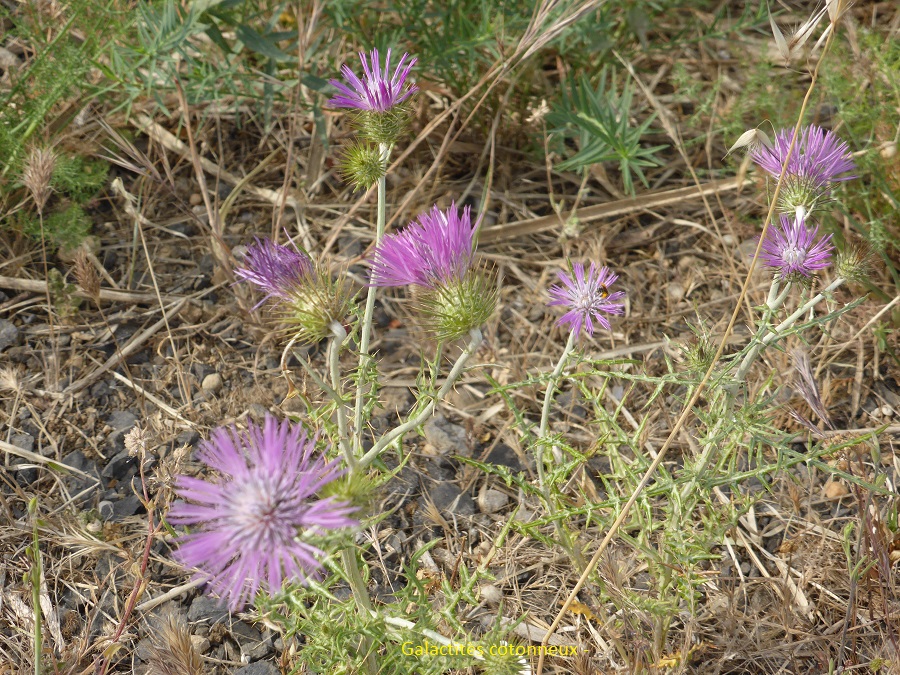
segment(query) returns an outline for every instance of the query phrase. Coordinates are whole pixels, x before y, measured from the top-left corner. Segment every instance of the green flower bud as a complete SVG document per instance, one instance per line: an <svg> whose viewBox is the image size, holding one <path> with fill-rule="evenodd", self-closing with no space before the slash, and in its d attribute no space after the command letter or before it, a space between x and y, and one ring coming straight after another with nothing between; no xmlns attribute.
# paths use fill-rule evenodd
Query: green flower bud
<svg viewBox="0 0 900 675"><path fill-rule="evenodd" d="M377 146L366 142L356 142L346 147L340 159L339 172L344 179L359 189L368 189L386 174L386 163L385 159Z"/></svg>

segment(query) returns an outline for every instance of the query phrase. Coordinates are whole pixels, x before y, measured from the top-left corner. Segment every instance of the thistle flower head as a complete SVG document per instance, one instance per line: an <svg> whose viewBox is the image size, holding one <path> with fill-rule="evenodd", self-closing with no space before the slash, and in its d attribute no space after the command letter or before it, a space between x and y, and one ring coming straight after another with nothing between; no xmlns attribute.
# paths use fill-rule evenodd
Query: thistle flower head
<svg viewBox="0 0 900 675"><path fill-rule="evenodd" d="M829 199L833 183L850 180L856 176L846 174L855 168L847 144L831 131L812 125L804 128L786 165L785 161L794 136L794 129L783 129L776 134L774 142L757 146L751 153L751 158L765 171L775 179L780 178L783 167L785 174L778 207L784 212L795 212L799 207L809 212Z"/></svg>
<svg viewBox="0 0 900 675"><path fill-rule="evenodd" d="M266 294L257 307L272 298L288 299L297 287L306 283L314 274L314 267L310 257L292 248L277 244L268 239L256 238L256 242L248 248L244 258L244 266L236 269L235 273L238 278L252 283Z"/></svg>
<svg viewBox="0 0 900 675"><path fill-rule="evenodd" d="M829 264L833 248L830 244L831 234L818 239L818 226L811 229L806 226L805 219L781 215L779 224L771 224L763 241L760 258L765 265L776 270L782 280L802 281L817 270L826 268Z"/></svg>
<svg viewBox="0 0 900 675"><path fill-rule="evenodd" d="M385 62L382 70L378 49L373 49L368 60L363 52L358 53L364 73L362 78L358 77L349 66L343 65L341 70L349 85L335 79L330 80L330 84L340 92L329 100L329 105L338 108L349 108L380 113L385 113L407 100L419 88L415 85L407 83L408 75L417 60L404 53L391 76L390 74L391 49L387 50Z"/></svg>
<svg viewBox="0 0 900 675"><path fill-rule="evenodd" d="M385 236L374 251L370 284L377 287L413 286L416 290L415 296L417 307L426 328L439 340L453 340L482 325L494 311L497 301L497 291L489 273L474 264L474 232L469 207L459 211L454 203L445 212L436 207L422 215L402 232Z"/></svg>
<svg viewBox="0 0 900 675"><path fill-rule="evenodd" d="M607 331L612 327L604 314L621 315L624 311L622 300L626 294L621 291L611 293L609 288L619 277L604 266L598 269L592 262L586 275L584 263L574 263L571 276L562 271L556 273L562 285L555 285L548 290L551 297L550 306L558 305L567 307L568 311L558 320L557 325L568 325L577 339L583 328L591 337L595 330L595 321Z"/></svg>
<svg viewBox="0 0 900 675"><path fill-rule="evenodd" d="M375 249L370 284L377 287L391 287L414 285L432 289L463 278L471 267L474 259L474 233L468 206L460 214L454 202L447 211L442 211L436 206L429 212L424 213L400 233L386 235Z"/></svg>
<svg viewBox="0 0 900 675"><path fill-rule="evenodd" d="M250 246L244 257L244 266L235 270L237 278L250 282L267 294L254 309L270 299L274 300L283 321L291 327L297 338L305 342L313 343L331 335L331 326L335 321L341 323L349 311L352 297L342 279L333 280L330 274L318 272L310 257L296 250L270 241L257 239L255 244Z"/></svg>
<svg viewBox="0 0 900 675"><path fill-rule="evenodd" d="M180 538L176 557L185 567L198 568L197 577L203 578L236 612L263 587L271 593L279 591L284 580L296 579L303 583L320 576L322 550L300 538L358 524L350 516L354 508L331 498L319 499L316 495L322 488L342 474L337 461L328 462L315 454L315 443L301 426L267 417L261 428L251 422L246 432L224 427L216 429L200 447L199 458L220 475L210 481L180 475L175 484L179 497L187 501L175 503L168 519L174 524L192 526L192 531Z"/></svg>

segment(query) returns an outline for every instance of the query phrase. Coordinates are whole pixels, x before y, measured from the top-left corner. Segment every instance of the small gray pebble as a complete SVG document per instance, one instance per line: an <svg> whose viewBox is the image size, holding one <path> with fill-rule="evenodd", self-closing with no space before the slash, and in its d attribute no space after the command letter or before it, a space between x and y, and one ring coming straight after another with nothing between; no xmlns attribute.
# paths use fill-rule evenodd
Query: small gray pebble
<svg viewBox="0 0 900 675"><path fill-rule="evenodd" d="M197 653L201 654L205 654L211 647L210 641L205 637L197 635L192 635L190 638L193 646Z"/></svg>
<svg viewBox="0 0 900 675"><path fill-rule="evenodd" d="M4 319L0 319L0 352L1 352L8 347L15 345L19 338L19 330L11 321Z"/></svg>
<svg viewBox="0 0 900 675"><path fill-rule="evenodd" d="M489 514L498 512L508 504L509 500L509 496L504 492L494 489L484 489L479 493L477 501L479 510L483 513Z"/></svg>
<svg viewBox="0 0 900 675"><path fill-rule="evenodd" d="M468 493L464 493L452 483L446 482L438 484L428 492L428 498L432 501L439 511L452 513L458 516L472 516L475 512L475 504L473 499Z"/></svg>
<svg viewBox="0 0 900 675"><path fill-rule="evenodd" d="M233 675L279 675L278 671L272 663L259 661L234 671Z"/></svg>
<svg viewBox="0 0 900 675"><path fill-rule="evenodd" d="M114 506L112 502L107 500L103 500L98 505L98 509L100 516L103 520L109 520L113 517L114 511Z"/></svg>
<svg viewBox="0 0 900 675"><path fill-rule="evenodd" d="M192 602L188 612L188 621L192 623L202 621L206 622L210 625L217 623L226 621L230 615L228 609L219 600L206 596L201 595L195 598Z"/></svg>
<svg viewBox="0 0 900 675"><path fill-rule="evenodd" d="M269 414L268 408L259 403L251 403L248 407L248 414L252 420L258 423L262 423Z"/></svg>
<svg viewBox="0 0 900 675"><path fill-rule="evenodd" d="M468 454L468 442L466 430L461 426L451 422L440 416L435 416L428 420L424 426L424 433L427 443L431 446L433 454L441 455L456 454Z"/></svg>

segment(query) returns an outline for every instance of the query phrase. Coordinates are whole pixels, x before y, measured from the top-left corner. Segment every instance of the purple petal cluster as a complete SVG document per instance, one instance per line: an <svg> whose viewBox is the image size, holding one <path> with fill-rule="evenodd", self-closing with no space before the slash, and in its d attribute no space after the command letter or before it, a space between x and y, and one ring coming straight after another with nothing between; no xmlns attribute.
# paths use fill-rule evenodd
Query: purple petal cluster
<svg viewBox="0 0 900 675"><path fill-rule="evenodd" d="M289 299L292 290L314 275L314 267L310 257L292 248L277 244L268 239L256 238L256 242L249 247L244 257L244 266L235 270L235 275L240 279L251 282L266 294L261 304L271 298Z"/></svg>
<svg viewBox="0 0 900 675"><path fill-rule="evenodd" d="M201 578L236 611L253 598L261 587L277 593L285 579L296 579L303 583L319 576L321 549L297 539L304 529L313 533L356 525L357 521L349 517L355 508L332 498L318 499L315 493L342 474L337 461L327 462L315 454L315 444L302 427L286 421L280 424L272 417L267 417L262 427L251 422L246 432L224 427L216 429L200 447L199 458L220 475L210 481L184 476L177 477L176 487L179 497L188 501L175 503L169 514L170 523L192 526L192 531L180 538L176 557L185 567L198 568L197 578Z"/></svg>
<svg viewBox="0 0 900 675"><path fill-rule="evenodd" d="M472 266L474 258L474 234L469 207L464 208L460 214L454 202L447 211L442 211L435 205L431 211L420 215L417 222L412 222L400 233L386 235L374 250L370 284L377 287L392 287L410 285L424 286L431 289L461 279Z"/></svg>
<svg viewBox="0 0 900 675"><path fill-rule="evenodd" d="M855 168L847 143L843 141L833 132L811 125L802 130L798 141L785 168L786 175L808 181L820 188L826 187L833 182L850 180L856 176L845 174ZM774 178L779 178L794 136L794 129L783 129L778 132L771 146L760 145L751 154L752 159L762 168Z"/></svg>
<svg viewBox="0 0 900 675"><path fill-rule="evenodd" d="M586 275L584 264L574 263L571 276L560 270L557 274L562 285L553 285L549 291L551 298L550 306L563 306L569 309L558 321L558 325L568 325L577 339L583 328L591 337L595 330L595 322L607 330L612 327L604 314L620 315L624 312L622 300L625 296L623 291L610 292L610 287L619 277L605 266L598 269L592 262Z"/></svg>
<svg viewBox="0 0 900 675"><path fill-rule="evenodd" d="M364 75L360 79L346 64L340 69L350 86L335 79L329 81L340 93L330 99L329 103L332 107L349 108L384 113L408 99L419 87L405 82L417 60L404 53L389 80L391 53L391 49L387 50L384 68L381 69L379 51L373 48L368 61L364 52L359 53Z"/></svg>
<svg viewBox="0 0 900 675"><path fill-rule="evenodd" d="M801 276L808 277L817 270L825 268L829 265L833 248L830 244L831 234L818 239L818 225L811 229L807 227L804 219L782 215L778 226L774 222L769 228L763 241L760 258L766 266L777 270L782 279Z"/></svg>

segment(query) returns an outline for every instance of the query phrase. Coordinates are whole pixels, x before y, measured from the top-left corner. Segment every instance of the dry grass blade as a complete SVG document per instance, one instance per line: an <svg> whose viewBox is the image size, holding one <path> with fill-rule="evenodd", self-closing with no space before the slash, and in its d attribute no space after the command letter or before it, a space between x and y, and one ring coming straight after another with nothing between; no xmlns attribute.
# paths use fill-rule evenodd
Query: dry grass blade
<svg viewBox="0 0 900 675"><path fill-rule="evenodd" d="M98 292L99 299L104 301L118 303L151 304L157 304L160 297L164 302L171 303L179 302L187 299L186 297L166 294L161 296L151 293L134 292L100 288ZM0 275L0 288L39 293L47 293L49 284L45 281L4 276ZM92 299L91 295L83 290L76 289L73 293L76 297Z"/></svg>
<svg viewBox="0 0 900 675"><path fill-rule="evenodd" d="M740 189L751 182L740 177L702 184L699 188L694 186L672 190L665 190L643 194L636 197L623 199L600 205L577 209L577 216L581 222L588 222L635 213L668 205L676 204L708 195ZM480 243L489 243L546 231L559 227L560 219L564 222L576 215L574 211L561 216L554 215L504 224L482 229L479 236Z"/></svg>
<svg viewBox="0 0 900 675"><path fill-rule="evenodd" d="M96 481L95 477L81 470L59 461L49 458L19 447L0 439L0 450L23 458L33 462L39 465L45 465L51 467L58 467L64 470L91 480Z"/></svg>

